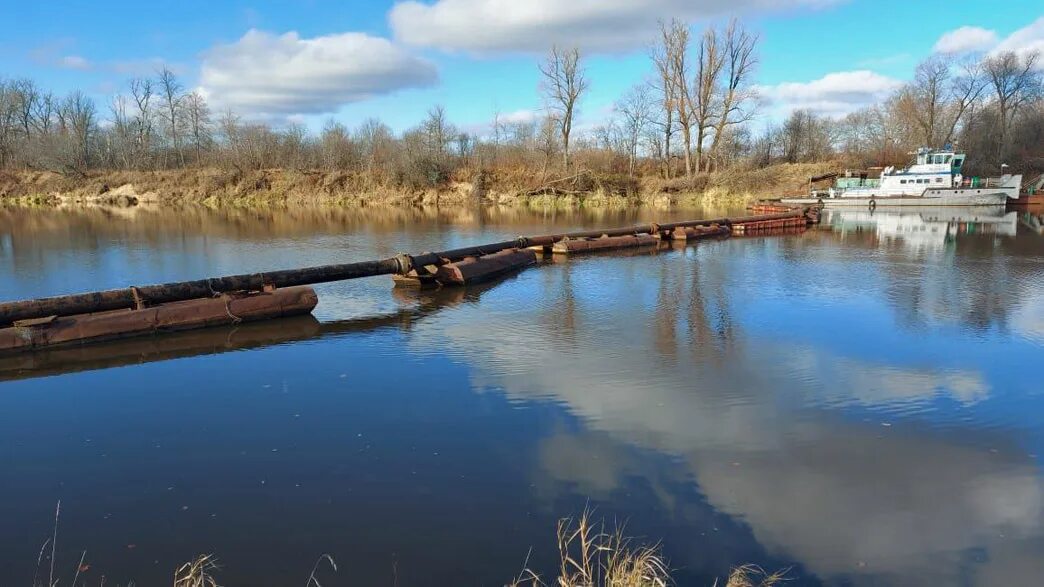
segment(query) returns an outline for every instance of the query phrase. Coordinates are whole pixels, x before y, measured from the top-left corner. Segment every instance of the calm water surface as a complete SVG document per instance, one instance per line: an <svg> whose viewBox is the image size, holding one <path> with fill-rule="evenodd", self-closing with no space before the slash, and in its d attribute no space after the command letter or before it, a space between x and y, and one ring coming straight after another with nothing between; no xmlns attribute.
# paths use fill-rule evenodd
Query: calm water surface
<svg viewBox="0 0 1044 587"><path fill-rule="evenodd" d="M821 228L798 235L705 242L651 254L603 255L547 264L480 288L420 294L392 290L387 277L320 286L316 316L0 359L0 585L29 585L61 499L57 562L65 585L85 548L89 583L168 584L173 567L203 551L219 555L229 585L300 585L320 553L332 553L341 572L323 575L323 585L501 585L519 571L531 547L530 566L554 570L554 520L592 506L601 516L626 522L629 534L663 540L680 585L707 585L740 562L789 568L799 584L1030 585L1044 574L1044 238L1013 214L971 218L949 211L897 214L832 213ZM353 213L335 210L264 212L0 209L0 300L223 274L377 258L559 230L704 215L645 211L547 214L497 211Z"/></svg>

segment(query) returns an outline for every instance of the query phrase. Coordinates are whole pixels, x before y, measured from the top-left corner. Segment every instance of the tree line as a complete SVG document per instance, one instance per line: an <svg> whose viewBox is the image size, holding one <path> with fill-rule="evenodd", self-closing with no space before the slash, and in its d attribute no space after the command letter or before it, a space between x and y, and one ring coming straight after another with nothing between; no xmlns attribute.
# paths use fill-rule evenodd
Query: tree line
<svg viewBox="0 0 1044 587"><path fill-rule="evenodd" d="M656 40L649 49L649 76L619 97L607 118L595 126L576 124L590 85L582 53L576 48L554 47L538 65L543 107L537 115L520 119L496 113L485 132L470 132L451 123L443 106L433 106L419 124L398 134L378 119L368 119L352 129L332 119L317 133L295 123L275 125L248 120L231 111L213 112L201 92L188 90L171 70L163 68L154 76L135 79L103 106L79 90L60 97L28 79L0 80L0 169L49 170L76 176L99 170L146 170L221 167L243 171L275 168L342 171L374 184L417 188L439 186L454 179L559 178L594 173L683 179L710 172L759 167L781 162L837 161L852 166L901 164L916 147L954 145L969 153L974 172L989 173L1003 163L1023 171L1044 170L1044 106L1040 55L1009 52L957 59L934 55L917 66L914 78L883 101L838 118L797 109L779 123L767 123L767 107L754 81L759 59L759 38L737 21L696 31L684 21L663 22Z"/></svg>

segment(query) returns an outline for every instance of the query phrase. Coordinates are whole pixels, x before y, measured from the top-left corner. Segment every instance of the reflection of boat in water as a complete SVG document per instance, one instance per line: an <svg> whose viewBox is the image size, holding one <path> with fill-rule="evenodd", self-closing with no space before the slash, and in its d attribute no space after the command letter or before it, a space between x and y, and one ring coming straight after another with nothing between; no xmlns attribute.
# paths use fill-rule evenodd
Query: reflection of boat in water
<svg viewBox="0 0 1044 587"><path fill-rule="evenodd" d="M1027 227L1038 234L1044 234L1044 214L1035 214L1028 212L1019 214L1020 221Z"/></svg>
<svg viewBox="0 0 1044 587"><path fill-rule="evenodd" d="M915 161L908 167L901 169L887 167L880 172L879 177L872 177L870 172L832 173L810 179L810 195L803 198L784 198L782 202L793 204L821 204L828 207L855 207L866 208L908 206L989 206L1004 205L1008 200L1019 197L1022 176L1006 174L996 178L964 177L961 172L967 155L947 149L939 151L923 148L917 151ZM814 183L833 179L833 184L825 189L816 189Z"/></svg>
<svg viewBox="0 0 1044 587"><path fill-rule="evenodd" d="M825 210L823 224L840 233L871 230L884 240L896 240L914 248L940 248L960 235L992 235L1014 237L1017 231L1018 215L1014 212L1006 212L1003 207L985 208L928 208L904 211L882 211L835 209Z"/></svg>

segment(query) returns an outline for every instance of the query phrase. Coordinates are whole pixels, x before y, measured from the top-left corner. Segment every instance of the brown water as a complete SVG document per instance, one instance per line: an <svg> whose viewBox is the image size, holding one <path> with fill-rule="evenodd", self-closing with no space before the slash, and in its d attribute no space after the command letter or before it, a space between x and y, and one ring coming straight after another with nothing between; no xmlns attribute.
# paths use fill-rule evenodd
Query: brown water
<svg viewBox="0 0 1044 587"><path fill-rule="evenodd" d="M484 287L426 293L394 292L387 277L323 285L315 316L0 359L0 584L31 585L41 547L52 533L55 503L63 503L56 560L65 585L85 548L89 584L166 584L175 565L205 551L221 557L223 585L301 585L319 554L332 553L341 571L322 575L323 585L501 585L517 573L531 548L530 565L545 573L555 570L554 521L589 506L635 535L662 540L679 584L708 585L738 563L789 568L800 584L1030 585L1044 575L1044 382L1044 238L1017 216L981 210L973 215L943 211L831 214L821 228L797 235L715 241L653 253L593 256L540 266ZM562 230L715 215L721 211L654 212L384 211L0 210L0 300L234 273L369 259Z"/></svg>

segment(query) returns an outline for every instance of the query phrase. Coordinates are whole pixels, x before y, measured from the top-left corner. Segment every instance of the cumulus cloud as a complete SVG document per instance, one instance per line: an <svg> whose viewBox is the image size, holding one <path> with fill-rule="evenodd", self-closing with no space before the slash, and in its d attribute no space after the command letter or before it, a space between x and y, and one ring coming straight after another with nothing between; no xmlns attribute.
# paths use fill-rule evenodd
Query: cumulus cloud
<svg viewBox="0 0 1044 587"><path fill-rule="evenodd" d="M867 70L830 73L819 79L807 82L787 82L775 85L758 87L759 93L777 113L784 114L800 109L806 109L828 116L842 116L865 106L878 102L890 93L902 86L902 81Z"/></svg>
<svg viewBox="0 0 1044 587"><path fill-rule="evenodd" d="M530 0L524 3L513 0L437 0L433 3L408 0L396 4L389 14L390 25L397 39L409 44L478 54L520 51L525 52L542 52L555 43L574 45L589 51L615 51L631 49L648 43L654 36L660 19L673 17L694 20L739 13L821 7L838 3L842 0L653 0L642 2L631 0Z"/></svg>
<svg viewBox="0 0 1044 587"><path fill-rule="evenodd" d="M1044 58L1044 15L1027 26L1017 30L1011 34L998 44L991 53L1006 51L1012 51L1020 55L1027 55L1034 52L1040 53ZM1044 65L1038 62L1038 66Z"/></svg>
<svg viewBox="0 0 1044 587"><path fill-rule="evenodd" d="M953 54L960 54L984 50L989 48L998 42L997 32L976 26L962 26L941 36L935 44L933 50L938 53Z"/></svg>
<svg viewBox="0 0 1044 587"><path fill-rule="evenodd" d="M938 53L955 54L963 54L981 51L989 51L989 55L995 55L1001 52L1011 51L1021 56L1025 56L1034 53L1044 54L1044 15L1024 27L1016 30L1001 40L995 31L974 26L963 26L941 36L934 46L934 51Z"/></svg>
<svg viewBox="0 0 1044 587"><path fill-rule="evenodd" d="M295 32L278 35L251 29L235 43L214 47L203 55L199 85L211 101L222 108L229 107L237 111L256 116L285 117L297 114L318 114L332 112L345 104L404 89L430 86L437 82L438 74L433 63L414 56L386 39L353 32L303 39Z"/></svg>

